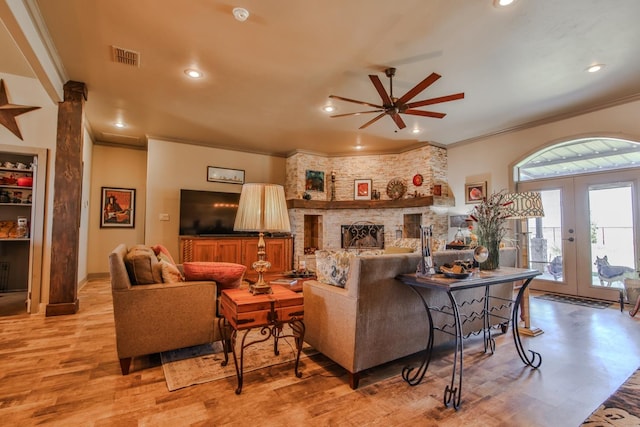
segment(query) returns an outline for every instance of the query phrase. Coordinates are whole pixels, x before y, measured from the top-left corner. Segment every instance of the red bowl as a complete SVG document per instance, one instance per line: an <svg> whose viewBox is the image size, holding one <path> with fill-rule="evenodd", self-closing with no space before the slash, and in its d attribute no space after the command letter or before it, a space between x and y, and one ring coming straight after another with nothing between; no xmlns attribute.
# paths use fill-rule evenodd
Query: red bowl
<svg viewBox="0 0 640 427"><path fill-rule="evenodd" d="M29 187L31 187L33 183L33 178L31 177L20 177L22 178L18 178L17 181L18 186Z"/></svg>

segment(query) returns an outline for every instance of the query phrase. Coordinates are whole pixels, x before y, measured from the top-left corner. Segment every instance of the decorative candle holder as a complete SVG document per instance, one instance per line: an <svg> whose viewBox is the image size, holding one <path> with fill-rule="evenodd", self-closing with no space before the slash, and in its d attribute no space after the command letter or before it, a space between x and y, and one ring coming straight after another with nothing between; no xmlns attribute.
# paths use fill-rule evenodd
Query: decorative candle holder
<svg viewBox="0 0 640 427"><path fill-rule="evenodd" d="M335 200L335 183L336 175L335 171L331 171L331 196L330 200L333 201Z"/></svg>

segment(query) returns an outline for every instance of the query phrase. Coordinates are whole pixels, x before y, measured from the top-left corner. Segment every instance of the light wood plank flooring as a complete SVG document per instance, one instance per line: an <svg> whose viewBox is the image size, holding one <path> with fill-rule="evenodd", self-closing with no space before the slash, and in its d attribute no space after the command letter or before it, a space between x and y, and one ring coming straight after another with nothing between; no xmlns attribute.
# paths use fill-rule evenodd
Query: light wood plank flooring
<svg viewBox="0 0 640 427"><path fill-rule="evenodd" d="M48 318L41 315L1 317L0 325L0 423L5 426L49 425L72 426L225 426L229 425L294 426L370 426L577 426L640 365L640 322L617 308L594 309L531 298L533 323L546 331L541 337L525 338L525 345L542 353L543 363L539 371L524 367L515 352L510 332L497 337L497 352L493 355L483 354L482 342L475 338L466 342L464 387L462 407L457 412L442 405L443 390L449 379L451 356L446 350L438 354L422 384L412 388L402 381L399 371L408 361L400 361L370 370L362 377L359 390L350 390L344 370L320 355L302 364L303 378L295 378L290 367L285 365L247 374L242 395L234 395L235 379L222 380L168 393L158 355L135 359L132 374L124 377L120 374L116 352L109 283L103 279L89 282L79 293L81 309L77 315Z"/></svg>

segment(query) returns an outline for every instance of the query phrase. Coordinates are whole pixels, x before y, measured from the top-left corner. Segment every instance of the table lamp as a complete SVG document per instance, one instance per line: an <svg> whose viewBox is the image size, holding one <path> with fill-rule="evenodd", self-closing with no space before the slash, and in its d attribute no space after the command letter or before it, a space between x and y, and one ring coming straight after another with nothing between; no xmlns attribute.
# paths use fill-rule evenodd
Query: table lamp
<svg viewBox="0 0 640 427"><path fill-rule="evenodd" d="M264 236L264 232L290 232L290 225L283 186L275 184L255 183L248 183L243 185L234 225L234 231L247 231L259 233L258 250L258 260L252 264L252 268L258 273L258 281L249 287L252 295L272 293L271 286L264 281L263 275L272 265L264 259L266 254Z"/></svg>
<svg viewBox="0 0 640 427"><path fill-rule="evenodd" d="M507 196L507 200L512 202L507 209L507 214L510 219L521 219L521 233L523 237L523 241L521 253L521 267L525 268L529 268L528 240L528 225L527 220L530 218L544 217L544 211L540 192L521 192L519 193L511 193ZM523 335L534 336L544 333L541 329L530 326L529 301L529 291L527 288L523 300L523 314L524 328L518 328Z"/></svg>

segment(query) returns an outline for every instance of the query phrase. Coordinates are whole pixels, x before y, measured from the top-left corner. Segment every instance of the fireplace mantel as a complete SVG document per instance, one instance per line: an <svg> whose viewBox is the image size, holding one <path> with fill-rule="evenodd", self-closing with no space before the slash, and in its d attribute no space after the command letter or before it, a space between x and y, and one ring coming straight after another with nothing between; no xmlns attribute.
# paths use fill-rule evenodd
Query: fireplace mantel
<svg viewBox="0 0 640 427"><path fill-rule="evenodd" d="M290 209L324 209L328 210L337 209L372 209L405 208L429 206L433 205L433 196L426 196L424 197L416 197L393 200L358 200L336 201L309 200L301 199L291 199L287 200L287 207Z"/></svg>

